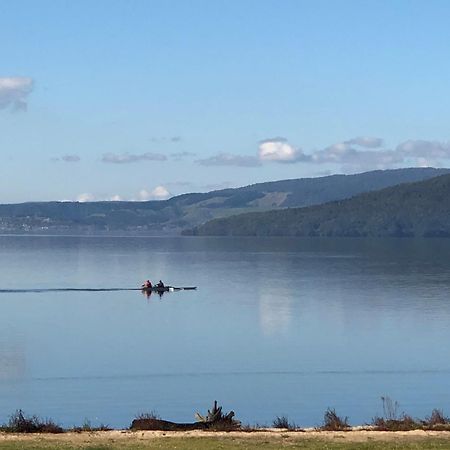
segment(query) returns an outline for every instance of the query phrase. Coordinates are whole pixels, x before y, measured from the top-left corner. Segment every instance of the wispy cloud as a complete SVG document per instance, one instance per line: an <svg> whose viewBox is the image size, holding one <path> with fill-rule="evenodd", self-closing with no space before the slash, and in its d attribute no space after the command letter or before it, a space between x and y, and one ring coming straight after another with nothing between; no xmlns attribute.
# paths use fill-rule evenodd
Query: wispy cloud
<svg viewBox="0 0 450 450"><path fill-rule="evenodd" d="M174 160L180 160L196 156L196 153L192 152L184 151L183 152L179 152L173 153L170 155Z"/></svg>
<svg viewBox="0 0 450 450"><path fill-rule="evenodd" d="M437 166L448 165L448 160L450 160L450 142L445 142L422 140L408 140L401 143L396 147L395 151L404 158L408 162L413 162L417 165L422 167L429 166Z"/></svg>
<svg viewBox="0 0 450 450"><path fill-rule="evenodd" d="M244 156L227 153L220 153L216 155L205 159L197 160L196 163L205 166L225 166L248 167L255 167L261 165L261 163L257 157L253 156Z"/></svg>
<svg viewBox="0 0 450 450"><path fill-rule="evenodd" d="M383 139L374 137L360 136L330 146L323 150L319 150L311 153L305 153L301 148L297 148L290 144L286 138L282 137L267 139L260 141L258 151L258 156L261 161L269 162L290 163L348 163L353 162L357 163L366 158L371 159L376 159L375 152L359 149L356 147L361 147L374 149L383 146ZM381 152L377 152L381 160L389 159L387 154L381 155Z"/></svg>
<svg viewBox="0 0 450 450"><path fill-rule="evenodd" d="M356 145L368 148L378 148L382 146L383 146L383 139L375 137L360 136L344 141L344 144Z"/></svg>
<svg viewBox="0 0 450 450"><path fill-rule="evenodd" d="M211 191L227 189L233 187L233 183L232 183L228 181L224 181L224 182L209 184L208 184L201 186L201 188L202 190Z"/></svg>
<svg viewBox="0 0 450 450"><path fill-rule="evenodd" d="M125 164L138 162L149 161L167 161L167 156L163 154L158 153L154 153L146 152L148 153L139 154L121 153L123 154L108 153L104 154L101 160L102 162L106 163L121 164Z"/></svg>
<svg viewBox="0 0 450 450"><path fill-rule="evenodd" d="M450 159L450 142L429 141L425 140L407 140L397 146L396 151L408 157L425 157L433 159Z"/></svg>
<svg viewBox="0 0 450 450"><path fill-rule="evenodd" d="M81 160L80 156L79 156L75 154L68 154L60 157L57 157L51 158L51 161L56 162L63 161L61 162L75 163L80 161Z"/></svg>
<svg viewBox="0 0 450 450"><path fill-rule="evenodd" d="M315 165L338 165L343 172L352 172L358 170L383 169L398 167L406 163L418 166L437 164L439 159L450 159L450 143L445 143L429 141L406 141L393 149L383 148L384 142L380 137L359 136L329 146L325 148L306 153L290 144L286 138L276 138L259 141L258 156L261 162L301 163Z"/></svg>
<svg viewBox="0 0 450 450"><path fill-rule="evenodd" d="M296 164L326 166L327 171L332 167L339 167L340 171L349 173L361 170L387 169L401 167L406 165L419 167L448 165L450 161L450 142L422 140L407 140L392 148L386 148L383 139L378 137L360 136L335 143L324 148L306 152L295 146L283 137L275 137L259 141L256 156L241 155L228 153L221 153L205 159L197 160L196 163L206 166L222 166L255 167L273 163Z"/></svg>
<svg viewBox="0 0 450 450"><path fill-rule="evenodd" d="M171 181L164 183L167 189L172 190L172 188L177 194L181 191L182 192L200 192L226 189L235 185L229 181L226 181L208 184L201 184L195 183L191 181Z"/></svg>
<svg viewBox="0 0 450 450"><path fill-rule="evenodd" d="M266 138L259 141L259 144L261 144L273 142L288 142L288 139L285 137L280 136L276 136L274 137Z"/></svg>
<svg viewBox="0 0 450 450"><path fill-rule="evenodd" d="M379 138L365 137L357 137L338 144L310 153L305 153L301 148L293 146L285 137L279 136L262 140L258 144L258 151L256 156L239 155L227 153L221 153L205 159L195 161L203 166L223 166L256 167L266 163L278 163L291 164L300 163L317 164L332 163L349 164L353 162L356 164L362 164L364 159L369 159L368 163L373 162L378 158L385 164L389 162L390 153L377 152L378 156L372 151L359 149L356 147L376 148L383 144L383 140ZM392 160L397 159L392 156Z"/></svg>
<svg viewBox="0 0 450 450"><path fill-rule="evenodd" d="M13 111L25 111L27 108L28 95L33 91L33 82L32 78L26 77L0 77L0 109L5 109L9 108Z"/></svg>
<svg viewBox="0 0 450 450"><path fill-rule="evenodd" d="M382 169L392 167L402 162L404 158L398 152L391 150L360 150L348 143L338 143L330 146L322 150L317 151L311 154L311 163L320 164L336 164L349 170L356 169Z"/></svg>
<svg viewBox="0 0 450 450"><path fill-rule="evenodd" d="M182 137L177 135L176 136L166 137L159 137L155 136L151 138L150 137L150 142L157 143L169 142L170 143L178 143L182 141Z"/></svg>
<svg viewBox="0 0 450 450"><path fill-rule="evenodd" d="M328 163L341 165L345 169L351 170L358 169L385 169L399 167L403 165L424 166L441 166L445 160L450 160L450 142L445 142L422 140L408 140L401 143L392 149L378 148L382 144L382 140L378 138L368 139L365 146L374 150L360 149L351 143L362 146L361 140L356 144L357 140L362 138L358 138L332 145L322 150L311 153L311 162L319 164L324 164Z"/></svg>
<svg viewBox="0 0 450 450"><path fill-rule="evenodd" d="M190 181L171 181L173 182L169 182L165 183L166 187L170 188L179 189L188 188L192 188L196 185Z"/></svg>
<svg viewBox="0 0 450 450"><path fill-rule="evenodd" d="M69 154L61 157L61 160L65 162L79 162L81 159L78 155L74 154Z"/></svg>

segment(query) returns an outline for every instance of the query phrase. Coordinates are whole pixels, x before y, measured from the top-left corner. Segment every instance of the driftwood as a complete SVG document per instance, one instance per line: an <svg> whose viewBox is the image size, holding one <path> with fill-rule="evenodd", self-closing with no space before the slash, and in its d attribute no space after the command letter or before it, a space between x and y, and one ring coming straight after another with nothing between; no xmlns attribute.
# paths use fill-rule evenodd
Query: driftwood
<svg viewBox="0 0 450 450"><path fill-rule="evenodd" d="M227 415L222 413L222 407L217 405L217 401L214 401L213 408L207 412L206 416L203 416L198 413L195 414L197 421L193 423L178 423L164 420L154 417L138 418L134 420L131 425L131 430L151 430L174 431L199 430L215 429L219 430L230 430L239 428L240 422L234 419L234 412L230 411Z"/></svg>
<svg viewBox="0 0 450 450"><path fill-rule="evenodd" d="M160 419L152 418L145 418L141 419L134 419L131 425L131 430L151 430L174 431L178 431L197 430L208 429L208 424L200 422L190 423L177 423Z"/></svg>
<svg viewBox="0 0 450 450"><path fill-rule="evenodd" d="M231 411L226 415L222 413L222 407L217 405L217 401L214 401L212 410L208 410L206 417L201 415L197 412L195 416L198 422L206 423L215 423L219 422L230 423L230 424L235 422L233 419L234 415L234 411Z"/></svg>

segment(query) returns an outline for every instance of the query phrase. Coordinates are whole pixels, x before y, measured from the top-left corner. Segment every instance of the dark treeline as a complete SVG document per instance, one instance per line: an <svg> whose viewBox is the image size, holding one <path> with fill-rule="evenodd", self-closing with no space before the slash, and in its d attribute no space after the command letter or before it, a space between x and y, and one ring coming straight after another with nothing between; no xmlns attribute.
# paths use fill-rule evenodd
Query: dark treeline
<svg viewBox="0 0 450 450"><path fill-rule="evenodd" d="M295 236L338 237L450 237L450 175L443 175L425 181L403 184L378 191L361 194L350 199L304 208L291 208L283 210L244 214L227 218L217 219L193 229L190 234L197 235L232 236Z"/></svg>

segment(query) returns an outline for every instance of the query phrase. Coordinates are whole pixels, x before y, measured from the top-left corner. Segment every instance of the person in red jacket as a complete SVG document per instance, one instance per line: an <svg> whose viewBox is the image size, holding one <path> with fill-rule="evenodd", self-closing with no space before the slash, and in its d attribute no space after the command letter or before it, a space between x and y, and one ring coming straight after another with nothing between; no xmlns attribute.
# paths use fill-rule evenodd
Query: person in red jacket
<svg viewBox="0 0 450 450"><path fill-rule="evenodd" d="M150 280L146 280L142 286L142 288L146 289L150 289L152 288L152 284Z"/></svg>

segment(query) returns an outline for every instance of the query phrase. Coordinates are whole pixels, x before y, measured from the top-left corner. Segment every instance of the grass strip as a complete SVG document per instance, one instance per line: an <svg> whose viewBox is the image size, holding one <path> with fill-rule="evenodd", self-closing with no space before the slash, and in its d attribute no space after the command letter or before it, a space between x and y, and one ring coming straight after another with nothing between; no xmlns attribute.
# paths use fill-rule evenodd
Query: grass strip
<svg viewBox="0 0 450 450"><path fill-rule="evenodd" d="M127 439L104 438L96 436L91 437L82 435L67 439L50 439L37 435L25 438L18 437L13 440L0 441L0 449L5 450L105 450L173 450L233 450L237 449L248 450L276 450L280 449L293 450L302 449L321 450L325 449L334 450L380 450L403 449L407 450L430 449L450 449L450 437L445 438L406 436L393 436L388 439L375 439L362 442L348 442L346 437L326 438L300 438L293 436L280 434L279 436L260 437L255 434L248 437L235 437L231 435L215 437L175 437L151 438L139 440L139 437Z"/></svg>

